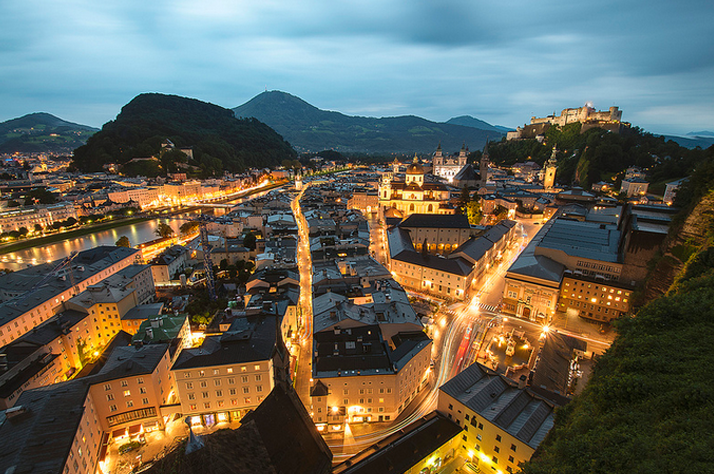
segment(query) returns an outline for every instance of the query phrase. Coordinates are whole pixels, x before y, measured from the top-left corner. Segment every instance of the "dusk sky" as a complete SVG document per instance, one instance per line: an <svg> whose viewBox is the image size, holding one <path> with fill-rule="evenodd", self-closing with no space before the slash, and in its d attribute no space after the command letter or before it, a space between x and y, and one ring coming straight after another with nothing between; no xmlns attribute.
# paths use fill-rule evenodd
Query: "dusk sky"
<svg viewBox="0 0 714 474"><path fill-rule="evenodd" d="M282 1L272 0L125 0L87 1L3 0L0 5L0 121L42 110L71 121L99 127L119 113L121 107L141 92L161 92L191 97L228 107L238 106L267 89L287 91L318 107L354 115L387 116L414 114L439 122L465 113L498 125L517 127L531 118L592 102L598 110L617 104L623 111L623 119L652 132L677 134L714 128L714 4L710 1L523 1L441 0Z"/></svg>

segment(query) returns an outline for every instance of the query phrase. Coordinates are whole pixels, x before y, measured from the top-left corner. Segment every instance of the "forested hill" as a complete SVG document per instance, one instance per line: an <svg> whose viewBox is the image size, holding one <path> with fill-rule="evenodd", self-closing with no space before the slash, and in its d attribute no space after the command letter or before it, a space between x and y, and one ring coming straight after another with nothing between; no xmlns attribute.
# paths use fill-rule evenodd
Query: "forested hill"
<svg viewBox="0 0 714 474"><path fill-rule="evenodd" d="M502 166L510 166L518 162L533 161L542 166L551 155L553 146L557 146L558 156L557 182L566 185L579 185L588 190L593 183L601 181L615 182L618 186L626 167L635 165L647 170L651 192L663 192L665 182L688 176L692 173L695 166L712 155L712 150L692 149L681 146L675 142L643 131L636 127L621 134L611 133L598 128L588 130L581 134L581 123L572 123L564 127L552 126L545 132L545 141L541 144L535 139L515 140L489 144L490 161Z"/></svg>
<svg viewBox="0 0 714 474"><path fill-rule="evenodd" d="M98 130L94 128L66 121L48 113L40 112L30 114L0 123L0 152L11 153L17 152L26 153L39 153L43 152L62 153L70 153L73 149L86 143L88 137Z"/></svg>
<svg viewBox="0 0 714 474"><path fill-rule="evenodd" d="M331 149L341 152L362 153L432 153L441 142L443 150L458 151L464 143L472 149L482 149L487 139L498 139L506 133L484 122L483 128L478 126L480 121L472 118L469 125L433 122L413 115L381 118L352 116L333 111L322 110L293 95L279 91L266 91L240 106L233 109L237 117L254 117L271 126L293 144L299 151L310 152Z"/></svg>
<svg viewBox="0 0 714 474"><path fill-rule="evenodd" d="M265 167L279 164L285 159L295 159L298 155L284 139L268 126L255 119L237 119L232 111L216 105L184 97L154 93L140 94L123 107L116 119L107 123L82 146L76 149L74 155L74 166L83 171L101 171L103 165L110 163L125 164L134 158L148 158L160 154L164 140L169 139L178 148L193 147L194 160L187 163L191 169L200 169L203 175L217 173L222 170L241 171L248 167ZM133 166L125 167L127 173L162 174L172 163L161 162L158 169L137 169Z"/></svg>

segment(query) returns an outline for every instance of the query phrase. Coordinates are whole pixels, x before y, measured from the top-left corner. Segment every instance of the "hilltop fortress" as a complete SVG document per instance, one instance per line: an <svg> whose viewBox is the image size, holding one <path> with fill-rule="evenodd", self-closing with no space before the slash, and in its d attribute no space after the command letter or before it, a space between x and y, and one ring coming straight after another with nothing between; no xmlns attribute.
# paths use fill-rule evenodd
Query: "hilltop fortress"
<svg viewBox="0 0 714 474"><path fill-rule="evenodd" d="M537 138L545 133L546 130L552 125L557 125L561 127L573 123L578 122L582 124L581 133L592 128L601 128L616 133L620 133L624 127L629 127L631 124L622 122L622 111L616 106L612 106L606 111L597 111L589 103L584 106L579 108L571 108L565 109L558 115L553 114L542 118L535 117L531 117L530 123L522 127L518 127L516 131L508 132L507 136L507 140L511 140L525 138Z"/></svg>

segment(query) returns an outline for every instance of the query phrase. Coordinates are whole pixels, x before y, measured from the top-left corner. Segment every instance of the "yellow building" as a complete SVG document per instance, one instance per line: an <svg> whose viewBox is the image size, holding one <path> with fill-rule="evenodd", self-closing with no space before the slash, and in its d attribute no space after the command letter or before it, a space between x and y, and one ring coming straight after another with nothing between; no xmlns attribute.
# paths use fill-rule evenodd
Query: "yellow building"
<svg viewBox="0 0 714 474"><path fill-rule="evenodd" d="M388 173L383 176L379 189L379 214L381 219L390 214L395 214L403 218L414 213L425 214L454 214L456 209L448 205L450 194L445 185L426 181L424 169L415 156L413 163L407 167L405 181L399 181L393 180L393 176Z"/></svg>
<svg viewBox="0 0 714 474"><path fill-rule="evenodd" d="M461 446L468 461L482 472L510 473L518 472L521 464L529 460L554 424L554 405L517 383L478 363L474 363L441 387L439 391L438 411L457 423L463 429Z"/></svg>
<svg viewBox="0 0 714 474"><path fill-rule="evenodd" d="M183 350L171 369L180 399L182 413L193 417L192 423L211 426L219 422L239 419L249 410L256 408L273 389L276 378L287 377L287 352L281 340L277 339L279 332L277 316L261 315L237 319L223 335L206 337L200 347Z"/></svg>

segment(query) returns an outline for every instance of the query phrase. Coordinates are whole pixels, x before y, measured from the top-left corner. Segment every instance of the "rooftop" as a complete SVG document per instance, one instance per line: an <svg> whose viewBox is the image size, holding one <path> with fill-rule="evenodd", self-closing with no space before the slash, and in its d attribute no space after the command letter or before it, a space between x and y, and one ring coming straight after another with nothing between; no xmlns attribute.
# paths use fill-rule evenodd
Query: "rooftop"
<svg viewBox="0 0 714 474"><path fill-rule="evenodd" d="M440 387L440 391L449 395L479 415L534 449L538 447L554 424L554 405L534 394L527 389L519 389L515 382L478 363L474 363Z"/></svg>

